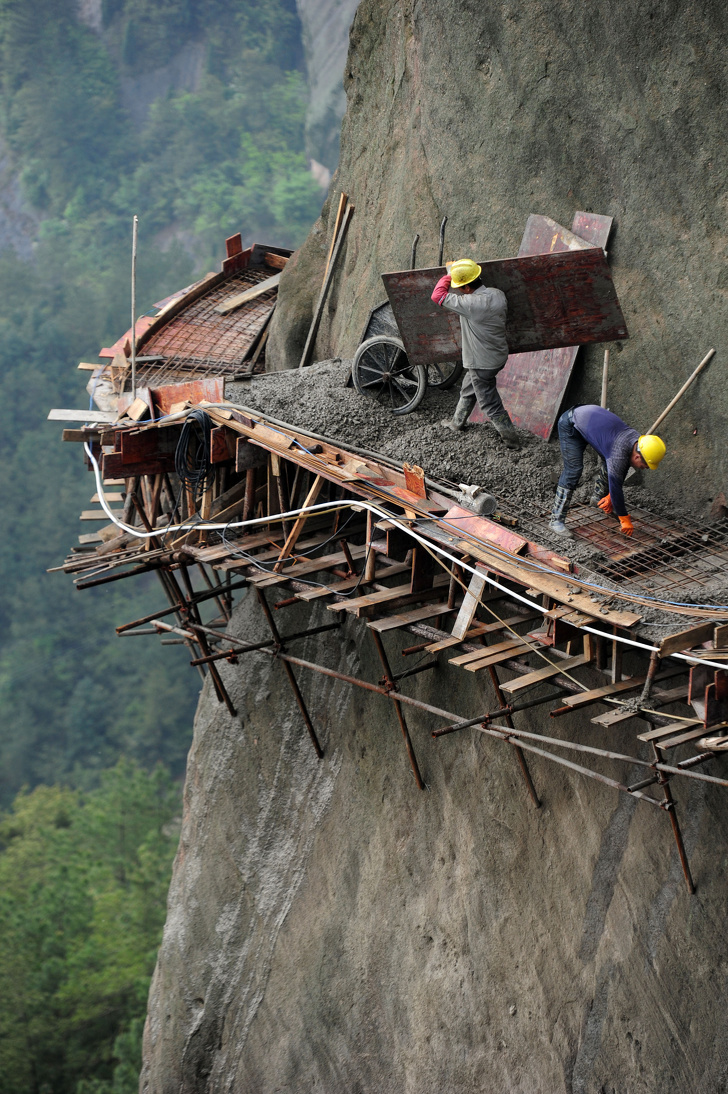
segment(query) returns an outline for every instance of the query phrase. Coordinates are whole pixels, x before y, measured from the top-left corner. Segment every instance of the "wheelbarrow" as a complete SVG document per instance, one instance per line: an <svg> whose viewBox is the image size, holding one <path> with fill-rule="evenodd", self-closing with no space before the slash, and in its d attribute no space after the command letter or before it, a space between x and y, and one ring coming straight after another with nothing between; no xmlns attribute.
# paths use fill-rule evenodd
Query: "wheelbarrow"
<svg viewBox="0 0 728 1094"><path fill-rule="evenodd" d="M422 400L428 387L444 390L455 384L463 374L462 360L413 365L409 361L400 334L395 313L390 303L387 301L378 305L371 311L352 365L352 382L359 393L389 407L393 415L404 415L416 409ZM438 267L442 265L445 227L447 220L444 216L440 228L440 241ZM418 233L413 240L410 269L415 269L417 244L420 238Z"/></svg>

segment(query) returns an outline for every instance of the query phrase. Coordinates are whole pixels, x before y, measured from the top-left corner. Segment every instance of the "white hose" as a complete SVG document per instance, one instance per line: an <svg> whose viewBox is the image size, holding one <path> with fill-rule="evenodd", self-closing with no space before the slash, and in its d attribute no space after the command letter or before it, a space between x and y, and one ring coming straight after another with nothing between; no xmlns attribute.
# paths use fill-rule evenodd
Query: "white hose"
<svg viewBox="0 0 728 1094"><path fill-rule="evenodd" d="M435 541L425 539L390 513L374 503L357 498L343 499L336 502L326 502L291 510L285 513L242 521L216 523L204 521L175 525L147 532L125 524L116 517L106 502L98 463L93 455L89 445L86 441L83 446L93 466L100 504L111 521L123 531L140 539L158 537L170 532L210 530L222 530L270 524L273 519L277 522L304 514L311 514L321 510L330 511L345 508L355 508L369 511L385 519L427 549L434 552L473 575L486 579L487 583L539 613L543 612L543 606L502 585L491 576L469 565L451 554ZM659 652L659 647L601 631L582 625L581 630L610 641L615 641L649 652ZM669 656L691 664L707 666L725 670L726 665L699 658L694 658L682 653L674 653Z"/></svg>

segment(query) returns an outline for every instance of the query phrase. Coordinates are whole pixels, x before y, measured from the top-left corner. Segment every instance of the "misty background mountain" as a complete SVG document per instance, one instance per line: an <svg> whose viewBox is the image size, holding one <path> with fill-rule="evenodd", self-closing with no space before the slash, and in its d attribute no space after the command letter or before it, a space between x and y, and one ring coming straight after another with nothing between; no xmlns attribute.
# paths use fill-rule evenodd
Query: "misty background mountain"
<svg viewBox="0 0 728 1094"><path fill-rule="evenodd" d="M337 155L347 28L357 4L327 0L186 0L0 0L0 395L5 413L1 438L4 526L0 542L0 806L6 811L0 826L0 1091L93 1094L136 1090L141 1028L176 838L179 792L199 683L182 648L118 640L113 627L153 609L160 595L153 576L78 594L66 576L44 572L60 562L85 527L77 520L94 490L75 446L61 444L58 427L45 422L49 407L76 407L85 395L75 364L92 359L129 326L131 216L140 215L137 299L141 310L220 263L225 237L241 230L244 240L297 247L317 217Z"/></svg>

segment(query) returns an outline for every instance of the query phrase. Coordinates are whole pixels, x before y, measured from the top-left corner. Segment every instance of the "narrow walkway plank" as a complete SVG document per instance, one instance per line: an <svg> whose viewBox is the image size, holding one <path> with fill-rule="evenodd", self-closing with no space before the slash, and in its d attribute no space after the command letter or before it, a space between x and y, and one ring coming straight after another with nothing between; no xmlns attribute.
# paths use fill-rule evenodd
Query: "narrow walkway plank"
<svg viewBox="0 0 728 1094"><path fill-rule="evenodd" d="M590 659L586 654L580 654L546 666L512 681L501 683L501 690L509 694L514 694L537 683L544 681L556 675L588 663Z"/></svg>

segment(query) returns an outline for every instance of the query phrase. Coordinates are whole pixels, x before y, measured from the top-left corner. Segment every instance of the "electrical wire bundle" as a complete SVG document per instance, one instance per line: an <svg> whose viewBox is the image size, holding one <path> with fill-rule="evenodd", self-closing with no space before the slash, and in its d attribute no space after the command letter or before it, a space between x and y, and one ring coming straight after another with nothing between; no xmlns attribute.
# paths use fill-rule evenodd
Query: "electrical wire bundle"
<svg viewBox="0 0 728 1094"><path fill-rule="evenodd" d="M210 438L212 422L208 414L202 409L193 409L189 414L184 423L175 452L175 471L183 487L191 491L196 500L211 483L215 473L211 463Z"/></svg>

